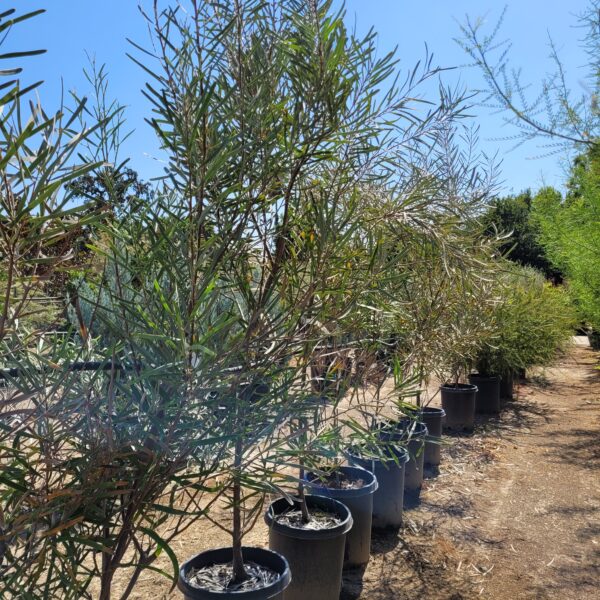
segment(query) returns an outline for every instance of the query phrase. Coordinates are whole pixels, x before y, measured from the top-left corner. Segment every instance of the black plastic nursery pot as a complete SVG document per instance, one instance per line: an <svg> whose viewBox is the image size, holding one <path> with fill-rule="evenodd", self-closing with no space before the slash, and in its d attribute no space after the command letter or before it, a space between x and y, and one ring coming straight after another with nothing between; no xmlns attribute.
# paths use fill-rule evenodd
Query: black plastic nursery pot
<svg viewBox="0 0 600 600"><path fill-rule="evenodd" d="M298 501L293 508L285 498L279 499L270 505L265 515L265 521L269 527L269 547L286 558L294 578L285 593L285 600L338 600L341 591L346 535L352 528L353 522L350 510L342 503L332 498L307 494L305 498L309 512L316 509L335 514L341 519L341 523L333 528L317 530L301 529L277 522L276 517L292 509L301 509Z"/></svg>
<svg viewBox="0 0 600 600"><path fill-rule="evenodd" d="M474 426L477 386L472 384L446 384L441 386L441 397L442 407L446 414L444 426L446 430L457 431L472 431Z"/></svg>
<svg viewBox="0 0 600 600"><path fill-rule="evenodd" d="M590 346L593 350L600 350L600 332L592 332L588 334L588 338Z"/></svg>
<svg viewBox="0 0 600 600"><path fill-rule="evenodd" d="M422 422L415 421L410 419L402 419L398 421L386 421L382 428L382 438L396 443L407 448L409 455L409 460L406 464L405 468L404 491L405 496L412 501L418 500L423 482L424 476L424 456L425 442L428 435L428 430L426 425Z"/></svg>
<svg viewBox="0 0 600 600"><path fill-rule="evenodd" d="M500 392L500 376L485 376L478 374L471 374L469 377L469 382L477 387L476 400L476 414L497 414L501 411Z"/></svg>
<svg viewBox="0 0 600 600"><path fill-rule="evenodd" d="M500 385L500 395L501 401L509 401L513 399L514 393L514 374L512 371L508 371L501 376Z"/></svg>
<svg viewBox="0 0 600 600"><path fill-rule="evenodd" d="M390 457L386 460L378 460L363 456L356 448L347 452L349 464L361 467L374 474L378 483L378 488L373 497L373 506L372 527L377 528L399 528L402 524L403 517L404 499L405 465L409 460L409 453L405 448L389 446Z"/></svg>
<svg viewBox="0 0 600 600"><path fill-rule="evenodd" d="M446 414L443 408L425 406L421 410L421 417L423 422L426 426L428 431L428 436L425 444L424 457L424 464L427 466L438 466L440 463L440 443L442 435L444 418Z"/></svg>
<svg viewBox="0 0 600 600"><path fill-rule="evenodd" d="M243 600L284 600L284 592L291 582L291 571L287 560L281 555L271 550L252 547L242 547L243 561L255 563L278 573L279 577L275 582L263 588L247 591L229 591L217 592L196 588L189 583L189 574L192 570L213 565L232 563L232 547L227 547L207 551L197 555L182 565L179 572L178 587L186 600L224 600L229 598Z"/></svg>
<svg viewBox="0 0 600 600"><path fill-rule="evenodd" d="M307 473L305 477L306 484L313 494L333 498L341 502L350 510L353 521L352 529L348 533L346 539L344 568L351 568L360 567L367 564L370 558L370 551L373 507L373 497L378 488L378 481L373 473L360 467L342 466L336 469L349 480L354 482L361 481L362 485L358 488L343 489L327 486L327 482L320 479L317 474Z"/></svg>

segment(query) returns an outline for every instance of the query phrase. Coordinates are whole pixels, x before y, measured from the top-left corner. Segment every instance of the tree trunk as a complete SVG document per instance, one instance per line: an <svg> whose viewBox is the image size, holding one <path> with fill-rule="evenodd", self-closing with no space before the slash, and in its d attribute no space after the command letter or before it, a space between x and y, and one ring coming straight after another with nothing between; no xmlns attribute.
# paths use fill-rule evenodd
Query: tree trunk
<svg viewBox="0 0 600 600"><path fill-rule="evenodd" d="M233 552L232 559L233 575L232 584L238 584L249 578L244 567L242 551L241 494L241 486L240 482L241 476L242 450L243 452L242 444L241 433L236 441L234 463L233 502Z"/></svg>

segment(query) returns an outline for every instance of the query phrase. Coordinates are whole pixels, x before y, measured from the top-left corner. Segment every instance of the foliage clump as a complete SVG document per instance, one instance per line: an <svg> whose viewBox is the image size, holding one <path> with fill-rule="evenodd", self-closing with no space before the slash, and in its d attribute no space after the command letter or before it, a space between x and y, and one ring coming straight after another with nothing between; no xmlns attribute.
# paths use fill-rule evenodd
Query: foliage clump
<svg viewBox="0 0 600 600"><path fill-rule="evenodd" d="M562 287L552 285L546 281L542 274L530 268L519 268L513 267L499 277L499 287L496 300L490 315L492 329L478 353L474 363L479 374L505 376L536 365L544 366L550 364L555 358L558 352L566 348L573 333L577 320L575 311L568 295Z"/></svg>

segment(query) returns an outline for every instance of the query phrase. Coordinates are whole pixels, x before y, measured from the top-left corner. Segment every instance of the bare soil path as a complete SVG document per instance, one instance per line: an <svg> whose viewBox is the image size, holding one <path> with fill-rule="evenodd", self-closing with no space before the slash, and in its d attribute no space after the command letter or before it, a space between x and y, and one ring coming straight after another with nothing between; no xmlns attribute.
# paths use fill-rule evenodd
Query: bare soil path
<svg viewBox="0 0 600 600"><path fill-rule="evenodd" d="M434 528L437 519L439 535L455 548L462 563L455 568L471 578L471 592L483 598L582 599L600 598L600 371L595 369L600 356L579 342L557 365L544 371L520 388L518 398L507 406L500 418L481 422L473 438L459 440L446 451L441 476L429 481L423 504L412 518L422 519Z"/></svg>
<svg viewBox="0 0 600 600"><path fill-rule="evenodd" d="M373 538L372 558L365 572L350 572L344 578L343 600L396 600L537 599L589 600L600 598L600 371L596 369L600 355L581 345L581 339L562 360L519 387L518 398L508 404L499 418L480 419L473 436L452 437L442 451L441 471L426 481L420 506L406 512L406 525L402 531L377 534ZM229 544L226 534L203 523L190 530L174 547L181 561L202 550ZM177 592L169 592L169 583L152 572L142 576L132 597L138 599L181 598ZM267 531L261 522L244 542L249 545L267 546Z"/></svg>

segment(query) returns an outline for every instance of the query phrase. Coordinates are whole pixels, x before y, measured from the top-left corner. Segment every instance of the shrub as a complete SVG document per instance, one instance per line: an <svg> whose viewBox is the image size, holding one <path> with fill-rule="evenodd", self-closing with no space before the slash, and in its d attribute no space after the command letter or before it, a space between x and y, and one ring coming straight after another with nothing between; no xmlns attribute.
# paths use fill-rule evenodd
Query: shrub
<svg viewBox="0 0 600 600"><path fill-rule="evenodd" d="M564 198L550 189L543 189L536 196L534 205L535 209L534 215L538 222L542 232L541 239L552 261L565 272L569 292L583 319L596 330L600 330L600 152L594 147L574 162L568 195Z"/></svg>
<svg viewBox="0 0 600 600"><path fill-rule="evenodd" d="M487 375L500 375L537 365L548 365L556 356L558 351L564 348L573 334L576 321L576 314L568 295L562 286L554 286L546 281L542 274L532 269L513 267L499 278L499 287L496 291L496 302L491 317L493 329L477 357L475 363L479 373Z"/></svg>

